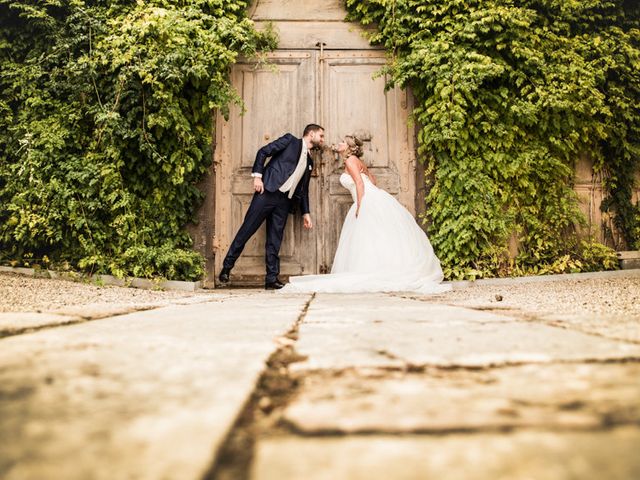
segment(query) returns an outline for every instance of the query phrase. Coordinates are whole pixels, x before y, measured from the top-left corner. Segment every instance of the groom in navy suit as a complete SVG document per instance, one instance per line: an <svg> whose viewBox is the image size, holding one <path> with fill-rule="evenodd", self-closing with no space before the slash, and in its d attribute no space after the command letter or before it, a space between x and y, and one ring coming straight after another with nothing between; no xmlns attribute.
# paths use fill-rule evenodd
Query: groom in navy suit
<svg viewBox="0 0 640 480"><path fill-rule="evenodd" d="M255 193L243 222L235 237L223 262L223 267L219 275L220 282L228 283L231 270L246 244L266 219L267 226L265 250L266 268L265 289L281 289L284 285L278 279L280 267L279 252L282 241L288 215L298 205L303 215L304 228L311 229L313 225L310 214L309 201L309 185L313 164L309 149L322 146L324 142L324 128L315 124L305 126L302 140L288 133L259 149L252 170L253 181ZM270 162L265 161L271 156Z"/></svg>

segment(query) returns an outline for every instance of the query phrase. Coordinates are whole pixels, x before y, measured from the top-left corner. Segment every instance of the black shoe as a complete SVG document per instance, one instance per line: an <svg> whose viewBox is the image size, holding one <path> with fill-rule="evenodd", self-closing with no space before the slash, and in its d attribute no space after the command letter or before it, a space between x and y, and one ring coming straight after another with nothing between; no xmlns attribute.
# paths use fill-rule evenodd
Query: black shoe
<svg viewBox="0 0 640 480"><path fill-rule="evenodd" d="M230 279L230 273L231 269L229 268L223 268L220 273L218 278L221 283L228 283Z"/></svg>
<svg viewBox="0 0 640 480"><path fill-rule="evenodd" d="M286 285L282 283L276 278L276 280L272 282L266 282L265 285L265 289L268 290L275 290L283 288Z"/></svg>

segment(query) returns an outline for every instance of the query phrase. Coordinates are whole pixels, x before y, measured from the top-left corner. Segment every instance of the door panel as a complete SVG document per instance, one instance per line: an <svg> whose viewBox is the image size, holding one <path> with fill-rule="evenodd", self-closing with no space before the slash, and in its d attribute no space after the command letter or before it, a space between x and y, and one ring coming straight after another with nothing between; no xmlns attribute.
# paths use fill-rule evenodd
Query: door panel
<svg viewBox="0 0 640 480"><path fill-rule="evenodd" d="M258 67L254 64L237 63L232 72L232 82L246 104L244 116L238 107L232 108L228 121L218 117L217 144L221 146L216 149L216 237L215 242L216 272L221 269L224 256L242 221L253 196L251 171L257 150L287 132L300 136L299 130L315 116L315 99L307 93L315 91L315 64L314 52L278 52L271 55L272 66ZM286 276L316 271L315 238L309 239L309 233L303 230L301 223L290 216L288 220L280 253L282 274ZM258 284L264 281L264 247L267 228L264 224L247 244L234 269L234 283ZM312 204L316 204L317 189L313 186L310 192ZM312 247L303 249L298 246L308 244Z"/></svg>
<svg viewBox="0 0 640 480"><path fill-rule="evenodd" d="M357 134L364 142L364 160L371 172L376 176L379 186L398 198L411 212L415 213L414 203L415 173L412 156L408 155L411 137L407 124L407 104L402 102L403 93L396 89L385 92L385 78L375 75L386 62L384 53L372 51L347 51L333 52L324 53L322 60L321 82L323 86L321 97L324 125L327 130L327 139L335 143L348 134ZM330 270L345 215L352 202L351 195L339 184L339 178L344 169L343 162L328 151L324 157L323 223L324 227L320 249L325 270ZM398 129L398 125L403 125L403 129Z"/></svg>

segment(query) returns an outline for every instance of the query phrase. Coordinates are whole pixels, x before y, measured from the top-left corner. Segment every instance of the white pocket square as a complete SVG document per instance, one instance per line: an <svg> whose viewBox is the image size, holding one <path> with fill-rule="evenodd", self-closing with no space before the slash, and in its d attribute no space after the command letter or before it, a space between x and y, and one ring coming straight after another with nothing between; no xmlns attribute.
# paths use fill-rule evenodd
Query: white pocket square
<svg viewBox="0 0 640 480"><path fill-rule="evenodd" d="M308 168L311 172L312 170L312 166L309 166Z"/></svg>

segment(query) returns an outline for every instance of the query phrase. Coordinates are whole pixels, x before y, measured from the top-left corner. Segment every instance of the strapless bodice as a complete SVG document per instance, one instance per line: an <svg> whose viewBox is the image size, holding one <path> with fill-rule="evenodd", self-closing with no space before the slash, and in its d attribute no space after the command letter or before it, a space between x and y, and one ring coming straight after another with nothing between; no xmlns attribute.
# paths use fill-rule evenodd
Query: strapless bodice
<svg viewBox="0 0 640 480"><path fill-rule="evenodd" d="M355 182L349 173L343 172L340 177L340 181L341 185L351 193L354 202L358 201L357 200L357 194ZM365 185L365 193L369 185L373 185L367 175L361 172L361 176Z"/></svg>

